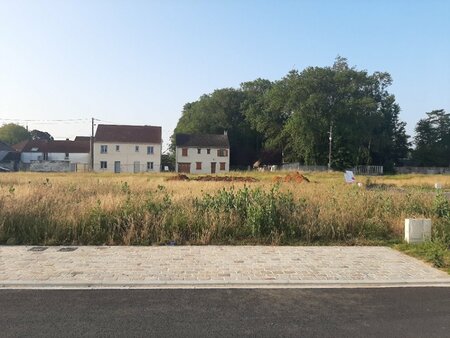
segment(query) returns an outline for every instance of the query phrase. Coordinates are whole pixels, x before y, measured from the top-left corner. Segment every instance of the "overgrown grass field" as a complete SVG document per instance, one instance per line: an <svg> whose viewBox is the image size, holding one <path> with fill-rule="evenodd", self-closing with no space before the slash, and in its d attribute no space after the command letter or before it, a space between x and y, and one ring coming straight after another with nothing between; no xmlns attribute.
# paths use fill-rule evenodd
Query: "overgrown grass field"
<svg viewBox="0 0 450 338"><path fill-rule="evenodd" d="M408 217L422 217L433 218L436 231L445 231L444 221L450 216L447 199L441 194L437 194L433 184L438 181L444 187L450 187L450 176L420 176L416 175L390 176L372 178L356 177L364 186L345 185L342 173L307 173L310 183L275 183L276 176L282 176L287 173L271 173L239 172L231 175L256 177L259 181L255 183L227 182L166 181L172 174L146 174L124 175L83 173L79 174L0 173L0 244L91 244L144 245L168 243L187 244L224 244L257 243L264 244L317 243L340 242L350 244L401 241L404 221Z"/></svg>

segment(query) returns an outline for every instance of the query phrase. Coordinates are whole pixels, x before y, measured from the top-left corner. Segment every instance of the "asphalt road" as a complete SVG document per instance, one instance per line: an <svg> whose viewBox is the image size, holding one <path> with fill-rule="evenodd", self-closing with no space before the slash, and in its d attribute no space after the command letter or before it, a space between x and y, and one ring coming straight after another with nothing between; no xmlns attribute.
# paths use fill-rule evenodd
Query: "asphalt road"
<svg viewBox="0 0 450 338"><path fill-rule="evenodd" d="M69 337L73 336L112 337L162 337L237 336L280 337L450 337L450 288L380 288L376 289L236 289L178 290L0 290L0 337Z"/></svg>

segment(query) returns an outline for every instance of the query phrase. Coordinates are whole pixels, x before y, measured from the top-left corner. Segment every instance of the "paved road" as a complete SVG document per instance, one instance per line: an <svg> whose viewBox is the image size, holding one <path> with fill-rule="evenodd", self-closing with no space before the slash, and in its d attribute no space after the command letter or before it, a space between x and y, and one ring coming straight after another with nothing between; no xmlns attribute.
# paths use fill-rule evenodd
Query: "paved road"
<svg viewBox="0 0 450 338"><path fill-rule="evenodd" d="M0 290L0 337L78 337L82 336L101 337L208 337L215 336L308 337L450 337L450 288L389 288L361 289L227 289L205 290L49 290Z"/></svg>
<svg viewBox="0 0 450 338"><path fill-rule="evenodd" d="M81 247L63 248L59 247L35 248L23 246L0 246L0 287L100 287L183 287L187 286L202 287L232 287L283 286L298 287L356 285L413 285L420 286L429 285L450 286L450 276L422 262L387 247L323 247L229 246L134 247Z"/></svg>

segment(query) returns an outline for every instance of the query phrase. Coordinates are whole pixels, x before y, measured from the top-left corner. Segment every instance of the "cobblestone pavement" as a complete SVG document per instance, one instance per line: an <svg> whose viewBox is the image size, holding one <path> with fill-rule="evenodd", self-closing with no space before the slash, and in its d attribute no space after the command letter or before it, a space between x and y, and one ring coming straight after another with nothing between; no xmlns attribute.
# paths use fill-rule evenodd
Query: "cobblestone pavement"
<svg viewBox="0 0 450 338"><path fill-rule="evenodd" d="M86 247L48 247L41 251L42 247L16 246L0 246L0 287L6 288L19 287L67 287L71 288L84 287L142 287L146 288L161 287L342 287L365 286L406 286L429 285L450 286L450 276L422 262L387 247L301 247L249 246L173 246L151 247Z"/></svg>

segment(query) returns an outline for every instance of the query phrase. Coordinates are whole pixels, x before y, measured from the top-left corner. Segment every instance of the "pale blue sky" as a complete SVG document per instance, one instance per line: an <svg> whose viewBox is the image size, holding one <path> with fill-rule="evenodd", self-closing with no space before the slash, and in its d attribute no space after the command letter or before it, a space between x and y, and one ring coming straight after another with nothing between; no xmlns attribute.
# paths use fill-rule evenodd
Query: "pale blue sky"
<svg viewBox="0 0 450 338"><path fill-rule="evenodd" d="M42 124L29 121L29 127L48 131L57 138L90 134L90 116L113 123L162 125L165 143L173 131L185 103L196 100L203 94L224 87L238 87L240 83L261 77L273 80L281 79L291 68L331 65L338 54L347 58L350 64L369 71L388 71L393 77L394 83L391 89L402 109L401 119L407 122L407 131L412 134L416 122L428 111L443 108L450 112L450 1L368 1L252 1L248 0L196 1L108 1L92 0L80 1L0 0L0 125L8 119L87 119L79 122Z"/></svg>

